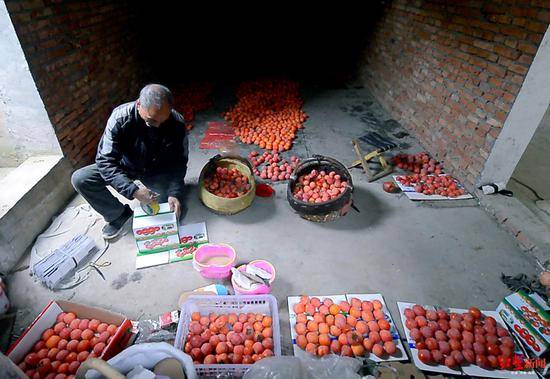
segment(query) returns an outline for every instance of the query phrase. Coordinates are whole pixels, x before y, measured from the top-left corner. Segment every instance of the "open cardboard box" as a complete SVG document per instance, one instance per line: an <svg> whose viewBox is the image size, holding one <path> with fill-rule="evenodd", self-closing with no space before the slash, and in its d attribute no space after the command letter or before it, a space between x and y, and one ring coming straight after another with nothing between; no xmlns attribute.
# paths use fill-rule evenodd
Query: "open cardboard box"
<svg viewBox="0 0 550 379"><path fill-rule="evenodd" d="M31 351L35 343L39 341L43 332L47 329L55 325L58 314L62 312L72 312L76 314L78 318L85 318L90 319L94 318L106 323L118 325L118 329L112 339L107 345L100 358L106 361L117 354L129 345L132 335L131 331L132 327L131 321L123 315L102 309L81 304L64 301L58 301L51 301L42 311L11 347L8 351L8 357L16 364L20 363L28 352Z"/></svg>

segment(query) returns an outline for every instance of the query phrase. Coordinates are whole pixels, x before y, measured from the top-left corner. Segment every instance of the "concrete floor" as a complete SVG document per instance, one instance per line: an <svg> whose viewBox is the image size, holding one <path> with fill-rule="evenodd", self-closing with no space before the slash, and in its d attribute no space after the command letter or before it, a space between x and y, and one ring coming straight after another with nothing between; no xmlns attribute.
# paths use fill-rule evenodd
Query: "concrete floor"
<svg viewBox="0 0 550 379"><path fill-rule="evenodd" d="M0 180L4 179L9 173L16 169L16 167L0 167Z"/></svg>
<svg viewBox="0 0 550 379"><path fill-rule="evenodd" d="M465 307L474 305L493 310L509 290L499 281L499 274L536 273L533 259L519 250L511 236L503 230L481 209L470 202L429 206L411 202L406 196L383 193L381 182L368 183L358 169L353 170L355 189L354 200L361 213L354 212L332 223L317 224L306 221L294 214L286 200L286 185L276 184L276 197L268 199L257 198L249 209L234 216L217 216L199 204L196 185L200 170L215 151L197 149L207 120L218 120L223 105L199 116L191 135L191 153L187 179L189 186L185 223L206 221L211 242L227 242L236 248L239 263L259 258L268 259L276 266L278 278L272 290L278 301L284 354L291 354L286 296L302 294L382 293L397 319L396 301L407 301L446 306ZM190 261L135 271L135 246L132 235L126 235L109 248L103 259L113 263L104 270L106 282L96 274L75 289L54 293L33 282L26 270L10 276L10 298L19 310L16 331L28 324L50 299L68 299L121 312L134 319L145 319L175 308L179 293L210 283L193 270ZM398 140L394 135L404 130L387 115L364 89L305 90L305 110L310 116L291 153L302 156L320 153L334 157L343 162L351 162L355 157L349 140L375 128L398 142L403 151L417 151L421 149L416 141L409 135ZM77 197L72 204L82 203L82 199Z"/></svg>

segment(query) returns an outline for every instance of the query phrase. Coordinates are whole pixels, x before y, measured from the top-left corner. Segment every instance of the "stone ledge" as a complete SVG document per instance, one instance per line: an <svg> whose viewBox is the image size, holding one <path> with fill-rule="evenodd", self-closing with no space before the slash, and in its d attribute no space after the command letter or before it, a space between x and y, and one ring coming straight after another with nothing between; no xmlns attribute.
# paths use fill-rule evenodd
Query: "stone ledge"
<svg viewBox="0 0 550 379"><path fill-rule="evenodd" d="M515 238L519 246L522 250L531 254L542 263L550 258L550 227L541 220L527 207L516 198L499 195L483 195L479 190L476 194L479 198L481 207L494 217L497 222Z"/></svg>
<svg viewBox="0 0 550 379"><path fill-rule="evenodd" d="M52 218L67 202L74 193L70 180L72 168L68 161L60 156L36 156L28 159L0 181L0 247L0 272L9 272L21 258L37 236L48 225Z"/></svg>

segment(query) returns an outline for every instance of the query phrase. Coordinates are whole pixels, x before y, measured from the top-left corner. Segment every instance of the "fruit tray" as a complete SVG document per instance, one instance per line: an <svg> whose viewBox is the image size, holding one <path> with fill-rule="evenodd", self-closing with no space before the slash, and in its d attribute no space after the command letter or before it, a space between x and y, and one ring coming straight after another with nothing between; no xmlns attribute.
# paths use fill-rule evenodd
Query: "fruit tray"
<svg viewBox="0 0 550 379"><path fill-rule="evenodd" d="M367 357L372 360L377 362L392 361L403 361L408 360L405 348L402 343L397 329L385 302L381 294L348 294L344 295L329 295L311 296L311 298L316 297L321 300L330 299L336 304L342 301L347 301L351 302L351 298L356 298L362 301L370 301L377 300L381 302L383 306L381 310L383 311L385 320L389 323L391 336L396 348L396 352L391 355L386 354L382 359L373 353L367 352L359 358ZM301 295L288 297L289 317L294 356L304 356L310 354L297 345L297 340L298 333L296 331L297 316L294 310L294 305L300 302ZM329 334L331 342L338 339L333 334ZM312 320L313 316L307 315L308 320ZM368 337L368 333L364 333L363 337ZM357 321L361 321L360 317Z"/></svg>
<svg viewBox="0 0 550 379"><path fill-rule="evenodd" d="M429 364L423 363L419 358L415 340L411 337L410 332L406 325L405 309L414 307L415 303L401 302L397 303L407 342L411 355L412 360L417 367L422 370L460 376L465 375L469 377L510 378L517 378L519 374L523 378L538 378L534 371L530 370L520 371L522 372L497 369L484 369L477 365L464 363L456 368L450 368L442 364ZM483 315L493 317L499 326L506 327L506 326L499 314L495 311L480 311ZM519 357L525 357L526 355L517 341L515 341L515 354ZM467 309L453 308L443 309L448 312L453 312L461 314L467 312ZM427 310L436 310L435 306L421 305ZM512 333L509 333L512 338L514 338Z"/></svg>

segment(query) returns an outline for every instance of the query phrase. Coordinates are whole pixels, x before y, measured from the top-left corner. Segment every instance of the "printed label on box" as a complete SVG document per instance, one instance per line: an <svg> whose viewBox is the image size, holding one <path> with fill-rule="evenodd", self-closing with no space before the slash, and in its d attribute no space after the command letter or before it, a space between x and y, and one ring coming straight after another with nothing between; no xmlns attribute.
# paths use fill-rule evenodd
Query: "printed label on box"
<svg viewBox="0 0 550 379"><path fill-rule="evenodd" d="M514 332L525 346L538 357L546 353L550 347L550 326L548 313L526 294L520 291L504 298L503 302L499 304L497 310L506 323Z"/></svg>

